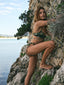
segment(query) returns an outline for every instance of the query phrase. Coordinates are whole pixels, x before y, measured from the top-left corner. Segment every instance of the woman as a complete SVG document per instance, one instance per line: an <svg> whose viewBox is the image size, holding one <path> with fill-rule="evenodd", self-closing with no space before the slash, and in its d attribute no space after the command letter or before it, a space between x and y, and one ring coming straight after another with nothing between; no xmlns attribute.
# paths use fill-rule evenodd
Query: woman
<svg viewBox="0 0 64 85"><path fill-rule="evenodd" d="M29 82L33 73L35 69L35 67L37 63L37 54L41 52L45 49L44 53L42 57L41 63L40 64L40 68L47 69L51 69L53 66L45 64L45 61L48 56L52 51L55 47L55 44L53 40L48 41L44 41L44 39L46 36L47 35L51 35L47 30L47 25L50 23L48 22L55 21L55 19L47 20L47 16L44 8L43 7L39 7L35 13L34 18L34 25L32 33L33 34L33 38L31 40L31 44L30 42L26 51L26 53L29 57L29 63L27 75L25 79L25 85L29 85Z"/></svg>

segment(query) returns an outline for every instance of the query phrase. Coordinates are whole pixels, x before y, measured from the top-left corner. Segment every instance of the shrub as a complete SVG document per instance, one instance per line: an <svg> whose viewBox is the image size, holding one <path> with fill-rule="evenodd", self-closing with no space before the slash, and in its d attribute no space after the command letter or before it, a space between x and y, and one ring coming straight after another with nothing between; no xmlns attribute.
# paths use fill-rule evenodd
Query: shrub
<svg viewBox="0 0 64 85"><path fill-rule="evenodd" d="M50 85L50 83L53 78L53 76L45 74L39 82L38 85Z"/></svg>

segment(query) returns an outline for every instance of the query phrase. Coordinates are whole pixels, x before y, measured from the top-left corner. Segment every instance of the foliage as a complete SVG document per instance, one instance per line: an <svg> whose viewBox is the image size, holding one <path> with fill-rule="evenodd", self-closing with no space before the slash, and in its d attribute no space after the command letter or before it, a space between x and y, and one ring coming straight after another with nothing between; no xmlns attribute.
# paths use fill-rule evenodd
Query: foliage
<svg viewBox="0 0 64 85"><path fill-rule="evenodd" d="M18 32L14 35L15 37L24 35L26 32L31 32L32 31L31 28L31 24L33 17L32 12L33 11L29 10L27 11L26 11L20 15L19 20L20 18L23 22L23 23L20 28L17 29Z"/></svg>
<svg viewBox="0 0 64 85"><path fill-rule="evenodd" d="M39 82L38 85L50 85L51 80L52 82L53 76L45 74Z"/></svg>
<svg viewBox="0 0 64 85"><path fill-rule="evenodd" d="M57 8L58 9L64 6L64 2L63 2L59 4Z"/></svg>
<svg viewBox="0 0 64 85"><path fill-rule="evenodd" d="M40 73L41 75L41 70L37 70L37 68L36 66L36 71L34 73L32 77L32 84L37 85L37 81L39 78L40 75L41 77ZM37 79L36 80L36 78L37 78Z"/></svg>
<svg viewBox="0 0 64 85"><path fill-rule="evenodd" d="M57 12L60 13L64 13L64 2L60 3L57 7Z"/></svg>
<svg viewBox="0 0 64 85"><path fill-rule="evenodd" d="M51 37L47 35L44 40L45 41L51 40Z"/></svg>
<svg viewBox="0 0 64 85"><path fill-rule="evenodd" d="M26 53L21 53L21 56L24 56L25 54Z"/></svg>

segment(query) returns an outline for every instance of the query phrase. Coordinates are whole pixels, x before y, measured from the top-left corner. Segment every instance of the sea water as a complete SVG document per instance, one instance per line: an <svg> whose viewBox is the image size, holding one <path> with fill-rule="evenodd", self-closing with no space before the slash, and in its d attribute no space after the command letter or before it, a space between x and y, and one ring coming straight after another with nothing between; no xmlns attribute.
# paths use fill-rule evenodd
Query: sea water
<svg viewBox="0 0 64 85"><path fill-rule="evenodd" d="M16 60L19 56L20 54L21 49L26 43L27 45L27 40L29 39L25 38L23 40L23 38L19 40L15 39L0 39L0 85L7 85L6 81L7 82L8 75L10 71L11 66Z"/></svg>

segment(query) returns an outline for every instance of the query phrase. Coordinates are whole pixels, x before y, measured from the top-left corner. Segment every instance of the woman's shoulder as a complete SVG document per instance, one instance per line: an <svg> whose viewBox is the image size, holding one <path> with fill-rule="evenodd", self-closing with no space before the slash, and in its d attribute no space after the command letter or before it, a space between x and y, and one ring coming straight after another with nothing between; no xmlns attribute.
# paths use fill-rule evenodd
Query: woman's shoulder
<svg viewBox="0 0 64 85"><path fill-rule="evenodd" d="M35 22L34 26L39 27L48 25L47 24L47 20L37 20L39 21Z"/></svg>
<svg viewBox="0 0 64 85"><path fill-rule="evenodd" d="M33 26L38 28L38 26L41 20L38 21L37 21L33 24L35 25Z"/></svg>
<svg viewBox="0 0 64 85"><path fill-rule="evenodd" d="M33 24L37 26L38 23L44 20L39 20L37 21Z"/></svg>

